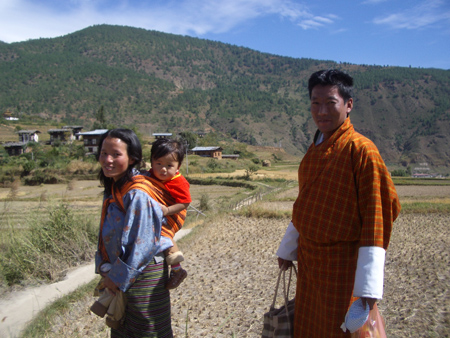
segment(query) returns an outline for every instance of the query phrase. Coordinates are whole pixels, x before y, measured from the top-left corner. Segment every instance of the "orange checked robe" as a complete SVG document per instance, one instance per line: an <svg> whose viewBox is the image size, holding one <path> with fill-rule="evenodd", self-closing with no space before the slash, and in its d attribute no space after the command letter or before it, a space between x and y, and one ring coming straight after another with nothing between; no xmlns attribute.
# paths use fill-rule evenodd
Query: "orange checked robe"
<svg viewBox="0 0 450 338"><path fill-rule="evenodd" d="M401 210L395 188L385 165L375 145L368 139L355 131L348 117L338 130L327 140L318 145L312 144L301 162L298 173L299 185L299 195L294 205L292 222L299 233L298 248L298 278L295 309L295 337L302 338L321 337L350 337L350 332L344 333L340 327L351 304L356 298L352 297L359 246L376 246L387 249L389 242L393 223Z"/></svg>

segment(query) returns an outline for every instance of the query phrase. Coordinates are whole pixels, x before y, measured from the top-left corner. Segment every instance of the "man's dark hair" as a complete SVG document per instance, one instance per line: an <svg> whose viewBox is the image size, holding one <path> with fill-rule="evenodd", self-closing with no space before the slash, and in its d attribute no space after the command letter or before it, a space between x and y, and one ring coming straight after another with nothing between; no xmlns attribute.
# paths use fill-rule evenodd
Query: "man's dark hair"
<svg viewBox="0 0 450 338"><path fill-rule="evenodd" d="M109 130L101 136L98 147L98 150L96 156L98 162L102 149L102 145L104 141L107 137L120 139L122 141L127 144L127 151L128 157L134 161L134 163L128 166L126 173L123 178L119 180L115 186L118 188L124 183L131 180L133 173L132 174L133 168L141 169L142 163L142 149L141 144L136 134L132 130L119 128L120 129L113 129ZM105 176L101 168L98 175L100 182L105 188L105 192L109 194L111 191L111 187L113 183L113 179Z"/></svg>
<svg viewBox="0 0 450 338"><path fill-rule="evenodd" d="M183 143L175 139L162 138L157 140L152 144L151 153L151 160L156 160L168 154L174 154L174 156L181 166L184 159L185 153L185 147Z"/></svg>
<svg viewBox="0 0 450 338"><path fill-rule="evenodd" d="M328 70L324 70L318 71L312 74L309 79L308 84L309 95L311 100L312 91L314 87L318 85L325 86L331 85L338 87L338 91L344 100L345 104L353 96L353 78L349 75L341 71L333 69Z"/></svg>

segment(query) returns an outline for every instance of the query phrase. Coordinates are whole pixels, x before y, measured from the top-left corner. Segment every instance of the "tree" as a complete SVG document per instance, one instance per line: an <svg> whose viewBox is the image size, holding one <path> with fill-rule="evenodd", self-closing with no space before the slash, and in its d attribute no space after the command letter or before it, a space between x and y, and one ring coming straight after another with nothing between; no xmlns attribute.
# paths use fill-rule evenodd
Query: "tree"
<svg viewBox="0 0 450 338"><path fill-rule="evenodd" d="M219 164L216 159L212 158L210 159L209 159L207 163L207 167L213 171L215 171L215 169L219 167Z"/></svg>
<svg viewBox="0 0 450 338"><path fill-rule="evenodd" d="M249 180L250 180L251 176L257 173L257 172L259 168L257 165L251 164L245 171L244 179Z"/></svg>
<svg viewBox="0 0 450 338"><path fill-rule="evenodd" d="M181 132L180 135L181 137L181 141L185 144L187 144L187 147L189 150L195 147L196 147L197 143L197 134L196 134L192 132Z"/></svg>
<svg viewBox="0 0 450 338"><path fill-rule="evenodd" d="M96 129L106 129L107 127L106 118L105 114L104 107L102 104L95 116L96 117L96 121L94 123L93 128Z"/></svg>

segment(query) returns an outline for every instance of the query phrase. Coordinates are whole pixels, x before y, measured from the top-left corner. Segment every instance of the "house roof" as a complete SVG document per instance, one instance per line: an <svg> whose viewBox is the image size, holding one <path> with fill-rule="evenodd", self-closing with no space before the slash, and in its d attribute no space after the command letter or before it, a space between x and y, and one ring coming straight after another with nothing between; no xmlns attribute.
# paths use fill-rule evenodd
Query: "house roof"
<svg viewBox="0 0 450 338"><path fill-rule="evenodd" d="M63 128L61 129L50 129L49 128L48 133L61 132L72 132L72 130L71 129L67 129Z"/></svg>
<svg viewBox="0 0 450 338"><path fill-rule="evenodd" d="M108 129L96 129L96 130L85 132L77 133L77 135L85 136L86 135L91 135L93 136L98 135L102 135L108 131Z"/></svg>
<svg viewBox="0 0 450 338"><path fill-rule="evenodd" d="M190 150L193 151L209 151L218 150L222 150L222 148L218 146L211 146L209 147L195 147Z"/></svg>
<svg viewBox="0 0 450 338"><path fill-rule="evenodd" d="M7 148L10 147L23 147L27 145L27 143L25 142L8 142L3 144L3 147Z"/></svg>
<svg viewBox="0 0 450 338"><path fill-rule="evenodd" d="M42 133L38 130L20 130L16 133L21 134L27 134Z"/></svg>

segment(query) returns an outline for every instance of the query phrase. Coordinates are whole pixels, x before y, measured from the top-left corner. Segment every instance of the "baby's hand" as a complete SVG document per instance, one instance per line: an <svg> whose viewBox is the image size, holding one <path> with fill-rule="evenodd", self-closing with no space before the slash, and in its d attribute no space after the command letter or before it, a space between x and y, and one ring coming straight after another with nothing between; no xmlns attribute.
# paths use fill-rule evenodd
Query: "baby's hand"
<svg viewBox="0 0 450 338"><path fill-rule="evenodd" d="M169 210L168 207L160 203L159 203L164 216L166 216Z"/></svg>

